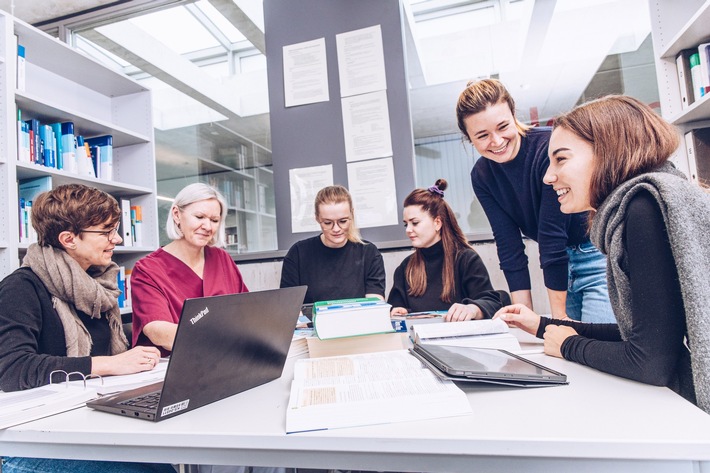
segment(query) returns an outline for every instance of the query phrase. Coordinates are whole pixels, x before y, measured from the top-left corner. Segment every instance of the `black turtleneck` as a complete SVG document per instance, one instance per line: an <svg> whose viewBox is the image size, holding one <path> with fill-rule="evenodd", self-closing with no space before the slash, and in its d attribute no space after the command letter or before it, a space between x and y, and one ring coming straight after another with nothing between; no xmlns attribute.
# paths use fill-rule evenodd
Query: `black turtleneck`
<svg viewBox="0 0 710 473"><path fill-rule="evenodd" d="M454 268L455 290L454 298L451 303L442 301L440 297L443 285L442 279L444 256L443 243L440 241L430 247L418 249L424 259L427 278L427 285L425 293L419 297L414 297L408 294L409 286L406 281L406 267L412 256L406 257L395 271L393 285L387 301L394 307L403 307L412 312L432 310L448 310L453 303L474 304L480 308L486 318L491 318L501 306L500 296L492 287L487 269L479 256L474 250L469 248L460 250L455 260Z"/></svg>

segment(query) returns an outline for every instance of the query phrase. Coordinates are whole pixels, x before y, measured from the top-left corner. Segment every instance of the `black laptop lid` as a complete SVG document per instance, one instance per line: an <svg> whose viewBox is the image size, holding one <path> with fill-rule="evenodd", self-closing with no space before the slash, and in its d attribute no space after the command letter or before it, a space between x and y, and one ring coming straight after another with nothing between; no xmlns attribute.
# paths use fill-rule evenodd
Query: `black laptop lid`
<svg viewBox="0 0 710 473"><path fill-rule="evenodd" d="M272 290L190 299L185 301L164 383L157 415L158 419L164 418L191 410L268 382L281 376L306 290L305 286Z"/></svg>
<svg viewBox="0 0 710 473"><path fill-rule="evenodd" d="M489 379L496 380L546 382L547 383L565 383L567 377L563 374L503 350L439 345L415 344L413 350L440 370L448 375L456 377L483 380Z"/></svg>

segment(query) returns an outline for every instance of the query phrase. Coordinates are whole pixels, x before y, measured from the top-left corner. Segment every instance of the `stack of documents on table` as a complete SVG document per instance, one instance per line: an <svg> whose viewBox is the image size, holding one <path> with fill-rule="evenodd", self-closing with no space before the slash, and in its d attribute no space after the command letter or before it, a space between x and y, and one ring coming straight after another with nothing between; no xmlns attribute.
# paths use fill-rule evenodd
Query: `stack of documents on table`
<svg viewBox="0 0 710 473"><path fill-rule="evenodd" d="M52 384L36 388L13 392L0 392L0 429L4 429L9 427L81 407L89 400L97 397L96 390L79 386L63 384Z"/></svg>
<svg viewBox="0 0 710 473"><path fill-rule="evenodd" d="M441 380L406 351L389 352L353 355L337 357L302 359L296 362L286 418L286 429L288 433L447 417L471 414L472 410L465 394L453 382Z"/></svg>
<svg viewBox="0 0 710 473"><path fill-rule="evenodd" d="M405 332L410 334L410 338L414 339L413 334L412 327L419 324L442 323L444 322L444 317L447 313L447 311L425 311L423 312L414 312L402 315L391 316L391 322L394 329L398 332Z"/></svg>
<svg viewBox="0 0 710 473"><path fill-rule="evenodd" d="M486 319L461 322L453 322L437 324L415 325L412 328L415 343L422 344L433 344L465 347L502 349L515 353L522 351L520 345L516 337L510 332L506 323L500 319Z"/></svg>
<svg viewBox="0 0 710 473"><path fill-rule="evenodd" d="M302 329L297 328L294 333L294 334L288 353L287 358L297 357L301 355L307 355L309 351L307 340L308 337L313 337L314 333L313 329L304 328Z"/></svg>
<svg viewBox="0 0 710 473"><path fill-rule="evenodd" d="M322 340L327 340L336 338L394 332L390 319L390 313L391 305L377 298L358 298L316 302L313 308L313 324L317 337Z"/></svg>

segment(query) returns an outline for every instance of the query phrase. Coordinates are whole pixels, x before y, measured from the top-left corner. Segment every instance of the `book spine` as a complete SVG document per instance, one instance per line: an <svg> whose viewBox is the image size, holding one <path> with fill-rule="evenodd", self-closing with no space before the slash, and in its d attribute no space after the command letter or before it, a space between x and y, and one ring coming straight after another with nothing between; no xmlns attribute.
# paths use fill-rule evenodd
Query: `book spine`
<svg viewBox="0 0 710 473"><path fill-rule="evenodd" d="M25 91L26 87L26 53L24 45L17 44L17 54L16 77L16 87L18 91Z"/></svg>
<svg viewBox="0 0 710 473"><path fill-rule="evenodd" d="M676 65L678 77L682 108L686 108L694 102L694 97L691 78L689 60L690 54L693 50L685 50L680 52L676 58Z"/></svg>

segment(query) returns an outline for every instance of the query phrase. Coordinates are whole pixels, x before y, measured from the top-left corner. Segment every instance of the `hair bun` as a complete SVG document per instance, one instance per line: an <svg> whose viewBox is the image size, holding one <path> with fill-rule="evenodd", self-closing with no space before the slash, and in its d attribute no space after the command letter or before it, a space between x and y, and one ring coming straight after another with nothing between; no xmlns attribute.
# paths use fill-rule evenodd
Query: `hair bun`
<svg viewBox="0 0 710 473"><path fill-rule="evenodd" d="M445 179L441 178L435 182L435 185L439 190L444 191L447 189L448 185L447 181Z"/></svg>

